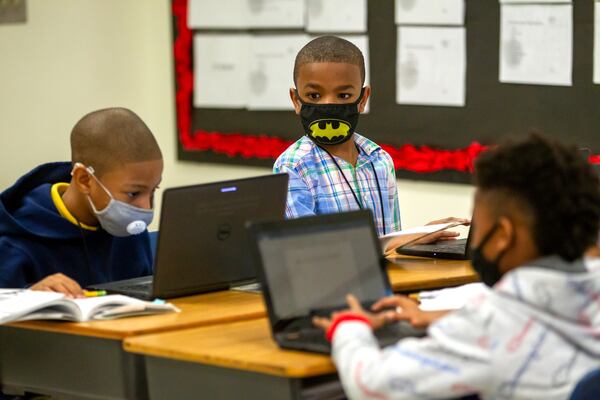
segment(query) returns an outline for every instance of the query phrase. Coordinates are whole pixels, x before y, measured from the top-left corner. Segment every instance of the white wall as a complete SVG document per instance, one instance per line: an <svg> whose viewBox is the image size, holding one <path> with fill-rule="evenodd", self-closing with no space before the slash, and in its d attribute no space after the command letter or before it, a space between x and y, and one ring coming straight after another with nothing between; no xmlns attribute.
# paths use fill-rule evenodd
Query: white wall
<svg viewBox="0 0 600 400"><path fill-rule="evenodd" d="M171 40L170 0L29 0L27 24L0 25L0 189L4 189L21 175L36 165L50 160L65 160L69 158L69 133L75 122L86 113L95 109L112 106L124 106L136 111L155 133L165 156L164 187L226 179L269 173L269 169L183 162L176 160L176 149ZM470 214L472 188L467 185L436 184L407 181L399 181L403 226L419 225L429 220L449 215L466 216Z"/></svg>

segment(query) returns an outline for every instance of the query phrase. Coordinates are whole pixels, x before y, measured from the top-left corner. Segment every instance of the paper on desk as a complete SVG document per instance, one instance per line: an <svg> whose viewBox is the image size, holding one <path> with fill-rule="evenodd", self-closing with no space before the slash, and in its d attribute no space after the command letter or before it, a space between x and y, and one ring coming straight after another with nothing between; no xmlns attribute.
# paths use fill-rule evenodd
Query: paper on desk
<svg viewBox="0 0 600 400"><path fill-rule="evenodd" d="M247 107L251 110L294 110L289 97L289 89L294 86L292 74L295 57L298 52L309 40L308 35L298 34L288 34L286 35L257 35L251 37L249 45L249 56L248 63L249 73L247 77L248 87Z"/></svg>
<svg viewBox="0 0 600 400"><path fill-rule="evenodd" d="M395 20L396 24L401 24L460 25L464 25L465 8L464 0L396 0L395 5Z"/></svg>
<svg viewBox="0 0 600 400"><path fill-rule="evenodd" d="M366 32L367 28L367 0L307 0L307 17L306 32L334 32L338 33L343 32Z"/></svg>
<svg viewBox="0 0 600 400"><path fill-rule="evenodd" d="M466 78L466 30L461 27L399 27L397 31L396 98L398 104L438 105L443 106L465 106Z"/></svg>
<svg viewBox="0 0 600 400"><path fill-rule="evenodd" d="M429 311L452 310L461 308L477 297L485 293L490 290L486 285L480 282L460 286L453 288L449 288L431 291L424 291L419 293L420 309L424 311Z"/></svg>
<svg viewBox="0 0 600 400"><path fill-rule="evenodd" d="M389 255L395 251L398 248L405 246L434 233L465 224L461 222L450 222L448 223L438 224L419 226L395 232L385 235L379 237L380 243L385 255Z"/></svg>
<svg viewBox="0 0 600 400"><path fill-rule="evenodd" d="M305 5L304 0L224 0L220 1L190 0L188 10L188 24L189 28L229 29L252 28L304 28Z"/></svg>
<svg viewBox="0 0 600 400"><path fill-rule="evenodd" d="M206 107L229 108L244 108L247 102L248 92L248 61L247 52L250 35L233 33L229 34L202 34L194 35L194 106L199 108Z"/></svg>
<svg viewBox="0 0 600 400"><path fill-rule="evenodd" d="M600 2L596 0L595 5L595 19L594 52L594 83L600 84Z"/></svg>
<svg viewBox="0 0 600 400"><path fill-rule="evenodd" d="M567 86L572 85L572 30L572 5L520 5L502 4L501 9L500 80L505 83L533 84Z"/></svg>

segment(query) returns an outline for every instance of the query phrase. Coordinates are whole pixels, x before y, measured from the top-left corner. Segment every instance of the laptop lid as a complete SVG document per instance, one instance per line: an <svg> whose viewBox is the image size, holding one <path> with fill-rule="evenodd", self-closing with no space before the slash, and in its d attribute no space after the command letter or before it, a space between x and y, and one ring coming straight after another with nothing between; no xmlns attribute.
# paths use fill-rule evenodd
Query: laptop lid
<svg viewBox="0 0 600 400"><path fill-rule="evenodd" d="M277 174L236 180L167 189L163 194L159 236L155 264L152 296L165 298L228 288L233 284L256 279L256 272L248 256L248 239L245 223L250 220L270 220L283 218L287 194L288 174Z"/></svg>
<svg viewBox="0 0 600 400"><path fill-rule="evenodd" d="M291 323L300 318L308 319L315 310L327 310L346 306L346 294L353 293L363 303L373 302L392 293L373 223L371 211L359 211L349 213L334 214L276 222L251 224L249 228L252 238L253 257L256 261L258 273L263 285L263 291L272 327L273 334L281 331Z"/></svg>

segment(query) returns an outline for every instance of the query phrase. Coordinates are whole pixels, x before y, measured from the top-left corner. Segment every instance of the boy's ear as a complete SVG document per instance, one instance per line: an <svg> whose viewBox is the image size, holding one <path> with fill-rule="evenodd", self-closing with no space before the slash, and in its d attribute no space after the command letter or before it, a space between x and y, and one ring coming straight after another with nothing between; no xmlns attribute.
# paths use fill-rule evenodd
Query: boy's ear
<svg viewBox="0 0 600 400"><path fill-rule="evenodd" d="M91 190L90 186L91 178L88 172L83 166L78 166L76 165L73 170L72 173L71 185L73 185L76 187L77 191L85 195L89 195Z"/></svg>
<svg viewBox="0 0 600 400"><path fill-rule="evenodd" d="M515 240L516 228L512 220L505 216L501 216L498 220L498 232L496 233L497 237L495 241L495 253L499 254L501 252L506 250L512 243Z"/></svg>
<svg viewBox="0 0 600 400"><path fill-rule="evenodd" d="M364 87L364 93L362 98L359 104L359 112L362 113L364 112L368 99L369 100L371 93L371 87L372 86L368 85Z"/></svg>
<svg viewBox="0 0 600 400"><path fill-rule="evenodd" d="M289 95L295 110L295 112L298 116L300 114L301 106L302 106L300 100L297 95L296 91L297 90L293 87L289 89Z"/></svg>

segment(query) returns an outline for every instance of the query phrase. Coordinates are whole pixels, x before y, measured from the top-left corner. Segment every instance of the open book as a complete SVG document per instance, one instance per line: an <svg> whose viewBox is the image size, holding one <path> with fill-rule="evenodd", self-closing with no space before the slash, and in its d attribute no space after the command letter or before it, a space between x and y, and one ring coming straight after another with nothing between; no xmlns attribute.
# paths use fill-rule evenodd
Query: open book
<svg viewBox="0 0 600 400"><path fill-rule="evenodd" d="M420 226L395 232L379 237L381 246L384 254L386 257L394 253L398 249L405 246L410 245L422 240L435 233L461 225L465 225L465 222L450 222L448 223Z"/></svg>
<svg viewBox="0 0 600 400"><path fill-rule="evenodd" d="M133 316L171 312L179 312L178 308L171 304L160 304L148 302L122 295L111 295L79 299L71 299L60 293L19 289L0 289L0 324L15 321L42 319L61 320L81 322L91 320L105 320Z"/></svg>

